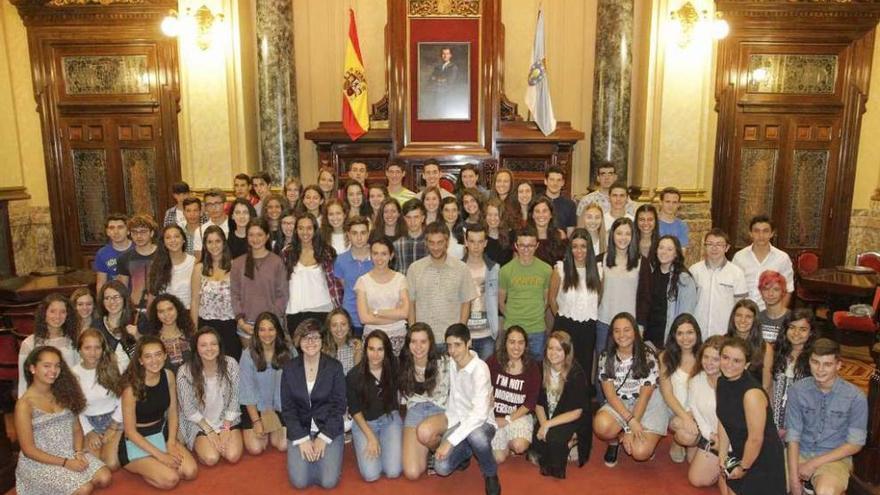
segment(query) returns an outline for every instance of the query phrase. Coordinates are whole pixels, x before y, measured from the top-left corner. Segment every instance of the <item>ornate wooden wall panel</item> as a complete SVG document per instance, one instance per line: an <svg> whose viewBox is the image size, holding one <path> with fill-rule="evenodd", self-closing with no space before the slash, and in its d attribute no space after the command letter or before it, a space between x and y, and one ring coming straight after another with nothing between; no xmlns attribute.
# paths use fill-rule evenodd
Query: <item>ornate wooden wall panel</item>
<svg viewBox="0 0 880 495"><path fill-rule="evenodd" d="M712 210L713 223L729 232L737 249L748 244L748 221L755 214L768 213L779 226L775 243L792 254L804 249L819 251L823 266L844 263L848 231L861 117L865 110L873 49L874 30L880 15L880 3L875 1L717 0L717 9L731 25L731 35L719 44L716 86L718 118Z"/></svg>
<svg viewBox="0 0 880 495"><path fill-rule="evenodd" d="M391 158L401 161L406 171L405 186L417 190L424 161L430 158L439 160L444 181L455 181L464 164L475 163L480 170L480 182L488 186L499 166L513 166L518 180L528 180L542 190L544 170L551 165L559 165L571 178L571 158L575 144L585 137L583 133L572 128L569 122L558 122L557 131L545 137L533 122L523 122L517 115L516 107L503 93L504 28L500 21L502 0L463 0L452 2L441 2L430 0L388 0L388 24L386 28L386 46L389 88L385 99L374 105L371 113L372 129L355 142L351 141L339 122L321 122L318 127L305 133L305 138L315 142L321 165L334 169L339 177L344 176L351 161L357 159L368 163L369 180L384 182L384 163ZM414 51L420 41L460 43L467 40L470 44L474 69L469 76L471 95L475 98L468 121L419 120L417 90ZM466 40L455 34L462 25L479 22L478 37Z"/></svg>
<svg viewBox="0 0 880 495"><path fill-rule="evenodd" d="M157 219L170 202L170 183L180 179L177 121L179 95L176 40L163 36L159 29L161 19L178 3L173 0L13 0L27 28L35 96L41 117L56 259L60 265L87 266L98 248L106 242L103 226L107 213L148 213Z"/></svg>

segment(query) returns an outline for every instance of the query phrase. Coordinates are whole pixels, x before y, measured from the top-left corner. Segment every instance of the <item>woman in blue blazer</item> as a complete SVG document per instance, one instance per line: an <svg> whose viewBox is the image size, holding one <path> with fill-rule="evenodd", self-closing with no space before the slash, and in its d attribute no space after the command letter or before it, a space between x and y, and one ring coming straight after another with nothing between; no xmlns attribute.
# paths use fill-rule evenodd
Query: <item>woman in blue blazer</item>
<svg viewBox="0 0 880 495"><path fill-rule="evenodd" d="M346 383L341 363L321 352L322 343L321 324L317 319L307 319L300 323L294 331L294 343L300 350L300 355L287 363L283 368L281 390L282 414L287 431L289 446L287 450L289 479L296 488L305 488L312 485L318 485L326 489L333 488L338 484L341 474L344 441L343 436L343 416L346 410Z"/></svg>

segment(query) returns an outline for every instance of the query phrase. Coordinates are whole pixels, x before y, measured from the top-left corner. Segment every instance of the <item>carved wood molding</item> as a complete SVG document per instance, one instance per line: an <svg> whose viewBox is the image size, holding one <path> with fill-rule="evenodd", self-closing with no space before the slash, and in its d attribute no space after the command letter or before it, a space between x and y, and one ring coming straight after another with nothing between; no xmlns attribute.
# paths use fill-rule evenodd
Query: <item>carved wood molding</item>
<svg viewBox="0 0 880 495"><path fill-rule="evenodd" d="M522 117L518 113L518 104L508 99L505 93L501 92L500 109L500 121L523 121Z"/></svg>
<svg viewBox="0 0 880 495"><path fill-rule="evenodd" d="M389 100L387 92L386 92L382 99L377 102L371 106L370 121L389 121Z"/></svg>
<svg viewBox="0 0 880 495"><path fill-rule="evenodd" d="M481 9L481 0L408 0L408 15L415 17L479 17Z"/></svg>
<svg viewBox="0 0 880 495"><path fill-rule="evenodd" d="M829 18L840 17L846 18L853 17L857 18L880 15L880 1L876 0L718 0L716 4L716 11L723 12L723 17L734 17L739 16L772 18L777 17L825 17Z"/></svg>
<svg viewBox="0 0 880 495"><path fill-rule="evenodd" d="M37 25L67 25L98 22L118 24L122 23L133 25L156 24L154 28L158 30L158 22L171 10L179 8L176 0L9 0L17 9L26 26Z"/></svg>

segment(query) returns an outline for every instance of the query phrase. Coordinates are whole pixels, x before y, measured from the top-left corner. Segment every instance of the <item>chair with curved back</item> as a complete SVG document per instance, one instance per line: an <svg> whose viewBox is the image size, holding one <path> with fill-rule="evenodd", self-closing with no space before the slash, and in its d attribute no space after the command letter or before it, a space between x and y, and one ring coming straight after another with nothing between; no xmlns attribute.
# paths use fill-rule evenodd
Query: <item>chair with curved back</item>
<svg viewBox="0 0 880 495"><path fill-rule="evenodd" d="M876 252L865 252L857 255L856 263L858 266L867 267L873 269L875 272L880 273L880 253Z"/></svg>

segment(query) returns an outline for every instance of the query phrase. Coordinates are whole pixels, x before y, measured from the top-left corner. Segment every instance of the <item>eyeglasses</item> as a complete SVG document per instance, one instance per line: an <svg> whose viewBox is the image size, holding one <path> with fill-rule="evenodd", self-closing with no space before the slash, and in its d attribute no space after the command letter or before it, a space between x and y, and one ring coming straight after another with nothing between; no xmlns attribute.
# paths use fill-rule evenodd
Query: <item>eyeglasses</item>
<svg viewBox="0 0 880 495"><path fill-rule="evenodd" d="M312 342L312 343L321 341L321 335L312 334L302 337L301 340L303 342Z"/></svg>
<svg viewBox="0 0 880 495"><path fill-rule="evenodd" d="M704 247L711 248L724 248L728 245L724 242L717 242L713 243L707 242L705 244L704 242Z"/></svg>
<svg viewBox="0 0 880 495"><path fill-rule="evenodd" d="M114 302L122 300L122 296L117 294L118 295L105 295L103 299L105 301L110 302Z"/></svg>
<svg viewBox="0 0 880 495"><path fill-rule="evenodd" d="M223 204L223 202L207 202L205 203L206 207L214 207L219 206Z"/></svg>

